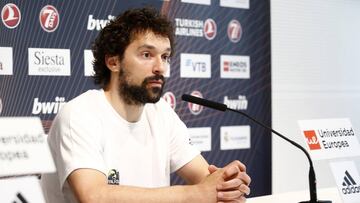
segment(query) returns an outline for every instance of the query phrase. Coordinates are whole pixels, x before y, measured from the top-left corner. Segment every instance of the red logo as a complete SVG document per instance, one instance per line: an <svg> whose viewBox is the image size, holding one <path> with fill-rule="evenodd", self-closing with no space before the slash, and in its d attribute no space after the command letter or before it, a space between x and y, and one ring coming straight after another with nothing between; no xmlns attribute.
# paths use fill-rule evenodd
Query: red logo
<svg viewBox="0 0 360 203"><path fill-rule="evenodd" d="M223 70L226 72L228 72L230 68L230 62L228 61L224 61L223 64Z"/></svg>
<svg viewBox="0 0 360 203"><path fill-rule="evenodd" d="M214 20L209 18L205 21L203 31L204 31L204 35L206 39L211 40L215 38L217 31L217 26Z"/></svg>
<svg viewBox="0 0 360 203"><path fill-rule="evenodd" d="M171 108L175 110L176 106L176 100L175 95L171 92L166 92L165 94L164 92L163 98L171 107Z"/></svg>
<svg viewBox="0 0 360 203"><path fill-rule="evenodd" d="M240 22L236 20L233 20L229 22L227 30L228 38L234 43L238 43L236 42L240 41L242 34L242 28Z"/></svg>
<svg viewBox="0 0 360 203"><path fill-rule="evenodd" d="M46 32L54 32L57 28L59 24L59 14L57 10L54 6L51 5L47 5L43 7L40 12L39 18L41 26Z"/></svg>
<svg viewBox="0 0 360 203"><path fill-rule="evenodd" d="M203 109L203 106L196 104L190 103L189 101L188 106L188 107L191 113L195 115L196 115L200 114ZM202 94L198 91L193 91L191 94L191 95L196 97L203 98Z"/></svg>
<svg viewBox="0 0 360 203"><path fill-rule="evenodd" d="M4 6L1 12L1 16L3 24L8 28L12 29L15 28L19 25L21 18L21 13L19 9L15 4L9 3Z"/></svg>
<svg viewBox="0 0 360 203"><path fill-rule="evenodd" d="M309 146L310 150L316 150L321 149L321 147L318 139L314 130L310 130L308 131L304 131L304 136L305 134L306 141Z"/></svg>

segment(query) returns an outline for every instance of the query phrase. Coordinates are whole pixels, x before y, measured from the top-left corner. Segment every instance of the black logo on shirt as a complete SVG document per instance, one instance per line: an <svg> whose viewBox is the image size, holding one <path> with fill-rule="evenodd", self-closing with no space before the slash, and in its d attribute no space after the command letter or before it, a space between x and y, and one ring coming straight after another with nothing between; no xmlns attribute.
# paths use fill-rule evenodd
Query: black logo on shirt
<svg viewBox="0 0 360 203"><path fill-rule="evenodd" d="M115 169L111 169L108 173L108 184L111 185L119 185L119 179L120 179L119 175L119 171L118 171Z"/></svg>

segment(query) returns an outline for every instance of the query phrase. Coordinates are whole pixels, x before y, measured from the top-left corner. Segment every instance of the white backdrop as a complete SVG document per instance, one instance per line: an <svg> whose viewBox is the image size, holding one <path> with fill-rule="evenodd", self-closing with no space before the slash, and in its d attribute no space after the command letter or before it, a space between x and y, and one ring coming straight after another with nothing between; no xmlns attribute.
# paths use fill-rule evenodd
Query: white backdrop
<svg viewBox="0 0 360 203"><path fill-rule="evenodd" d="M348 117L351 121L359 139L360 136L360 0L304 0L300 1L272 0L271 5L272 75L272 105L273 127L305 147L304 139L300 133L297 121L303 119L330 118L337 118ZM308 189L308 163L304 154L300 151L274 135L273 140L273 193L278 193L290 191ZM327 160L314 163L319 187L335 187L335 183ZM356 158L356 162L359 171L360 159Z"/></svg>

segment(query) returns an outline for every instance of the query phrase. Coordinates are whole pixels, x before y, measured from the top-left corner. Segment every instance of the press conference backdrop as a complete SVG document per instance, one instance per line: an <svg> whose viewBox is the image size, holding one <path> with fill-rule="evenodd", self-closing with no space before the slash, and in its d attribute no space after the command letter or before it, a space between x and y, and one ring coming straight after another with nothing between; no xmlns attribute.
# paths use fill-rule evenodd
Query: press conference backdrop
<svg viewBox="0 0 360 203"><path fill-rule="evenodd" d="M167 74L167 84L163 96L188 126L192 143L200 149L209 163L221 166L237 158L245 163L252 178L252 196L271 194L271 136L269 132L236 114L219 112L183 102L180 98L182 94L186 93L224 103L233 108L244 111L271 126L271 86L270 63L270 8L269 1L257 0L207 0L159 1L81 0L75 1L65 0L9 1L0 0L2 22L0 26L0 116L39 116L47 133L52 121L63 104L89 89L96 88L91 77L92 71L91 61L92 61L91 45L101 28L110 20L126 9L148 5L158 8L172 20L176 29L176 51L171 60L170 70ZM182 183L178 177L172 176L172 184Z"/></svg>

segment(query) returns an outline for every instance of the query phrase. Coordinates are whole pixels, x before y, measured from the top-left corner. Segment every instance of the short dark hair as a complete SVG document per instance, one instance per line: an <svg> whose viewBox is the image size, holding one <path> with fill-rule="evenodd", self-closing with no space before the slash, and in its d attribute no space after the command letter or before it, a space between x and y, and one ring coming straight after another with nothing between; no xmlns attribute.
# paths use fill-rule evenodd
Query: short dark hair
<svg viewBox="0 0 360 203"><path fill-rule="evenodd" d="M123 59L123 56L126 49L131 42L136 39L137 35L150 31L154 32L154 34L166 37L170 40L171 50L173 54L174 36L174 29L172 23L163 15L154 8L150 7L143 8L131 9L126 11L111 21L102 29L92 45L92 50L94 57L93 65L95 74L93 77L95 84L99 85L104 89L110 81L110 70L106 67L105 60L105 56L119 56L120 60Z"/></svg>

